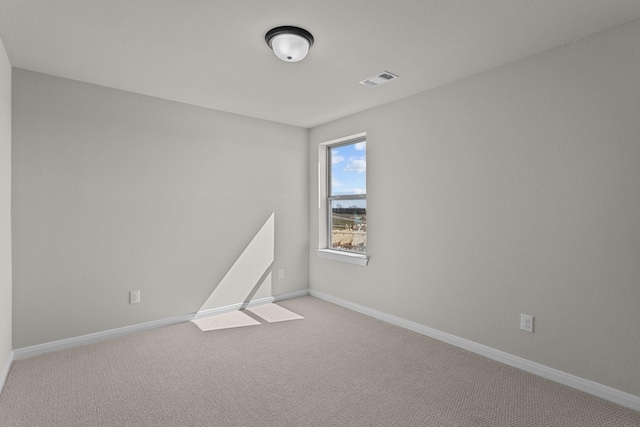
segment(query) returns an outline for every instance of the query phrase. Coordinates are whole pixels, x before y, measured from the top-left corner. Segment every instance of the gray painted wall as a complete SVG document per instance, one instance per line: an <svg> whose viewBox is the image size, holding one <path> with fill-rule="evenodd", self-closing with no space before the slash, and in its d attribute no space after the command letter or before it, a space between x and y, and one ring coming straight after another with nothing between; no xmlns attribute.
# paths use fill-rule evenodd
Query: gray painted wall
<svg viewBox="0 0 640 427"><path fill-rule="evenodd" d="M640 134L640 21L631 23L419 95L314 128L310 136L310 288L356 303L426 325L640 397ZM363 267L317 258L314 251L318 240L317 177L317 144L363 131L367 131L369 266ZM518 330L520 312L535 316L535 332L531 334Z"/></svg>
<svg viewBox="0 0 640 427"><path fill-rule="evenodd" d="M22 70L13 69L13 273L14 349L198 311L225 277L226 288L215 301L208 301L207 309L242 302L265 273L264 286L255 297L282 294L308 288L308 130L148 97ZM227 277L247 277L229 272L267 222L270 228L260 241L272 253L274 276L263 270L252 277L257 282L240 284ZM129 305L128 291L141 290L141 304ZM277 269L285 268L285 279L278 279ZM273 247L264 242L264 236L271 238Z"/></svg>
<svg viewBox="0 0 640 427"><path fill-rule="evenodd" d="M10 63L3 44L0 39L0 388L3 379L1 375L12 351L12 271L11 226L11 76L12 72Z"/></svg>

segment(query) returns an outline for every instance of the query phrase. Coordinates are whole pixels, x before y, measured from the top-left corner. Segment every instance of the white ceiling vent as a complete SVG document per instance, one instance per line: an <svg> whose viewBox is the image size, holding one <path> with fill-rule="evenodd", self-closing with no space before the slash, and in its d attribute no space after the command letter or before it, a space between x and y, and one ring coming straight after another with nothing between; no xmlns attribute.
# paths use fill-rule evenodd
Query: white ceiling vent
<svg viewBox="0 0 640 427"><path fill-rule="evenodd" d="M394 74L386 71L364 80L359 83L370 87L374 87L398 78L398 76Z"/></svg>

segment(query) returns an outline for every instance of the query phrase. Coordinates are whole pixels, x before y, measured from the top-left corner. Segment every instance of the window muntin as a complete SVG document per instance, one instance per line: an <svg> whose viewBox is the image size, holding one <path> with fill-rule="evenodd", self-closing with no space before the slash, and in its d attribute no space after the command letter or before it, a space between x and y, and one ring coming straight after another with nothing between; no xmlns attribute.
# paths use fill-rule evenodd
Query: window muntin
<svg viewBox="0 0 640 427"><path fill-rule="evenodd" d="M362 138L342 144L329 146L327 150L327 160L328 168L327 181L328 195L327 199L328 215L328 248L345 251L366 254L367 240L366 197L366 139Z"/></svg>

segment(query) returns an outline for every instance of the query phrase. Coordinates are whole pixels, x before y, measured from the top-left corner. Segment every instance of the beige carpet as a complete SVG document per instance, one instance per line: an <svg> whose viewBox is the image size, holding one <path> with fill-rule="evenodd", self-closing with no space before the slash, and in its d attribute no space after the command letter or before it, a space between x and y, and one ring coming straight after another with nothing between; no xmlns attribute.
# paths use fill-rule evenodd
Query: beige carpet
<svg viewBox="0 0 640 427"><path fill-rule="evenodd" d="M301 320L266 323L256 326L201 332L192 322L14 362L0 399L0 427L31 426L63 427L80 426L484 426L640 426L640 412L636 412L437 341L310 297L280 302L281 307L305 317Z"/></svg>

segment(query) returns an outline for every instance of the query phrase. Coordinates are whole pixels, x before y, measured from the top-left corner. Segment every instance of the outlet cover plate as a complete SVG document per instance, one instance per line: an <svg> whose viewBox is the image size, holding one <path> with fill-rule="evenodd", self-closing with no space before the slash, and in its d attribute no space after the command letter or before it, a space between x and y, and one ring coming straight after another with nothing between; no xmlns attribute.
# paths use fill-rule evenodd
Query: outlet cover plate
<svg viewBox="0 0 640 427"><path fill-rule="evenodd" d="M130 291L130 304L135 304L140 303L140 291L138 290L136 291Z"/></svg>
<svg viewBox="0 0 640 427"><path fill-rule="evenodd" d="M533 327L534 317L529 315L523 314L521 314L521 318L520 329L527 332L533 333Z"/></svg>

